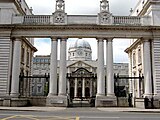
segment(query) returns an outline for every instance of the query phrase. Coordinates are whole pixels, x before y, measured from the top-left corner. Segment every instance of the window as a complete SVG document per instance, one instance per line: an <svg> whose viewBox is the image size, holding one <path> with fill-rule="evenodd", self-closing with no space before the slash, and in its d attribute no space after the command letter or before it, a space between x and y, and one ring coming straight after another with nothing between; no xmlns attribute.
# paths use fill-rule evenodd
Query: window
<svg viewBox="0 0 160 120"><path fill-rule="evenodd" d="M34 91L34 86L32 86L32 94Z"/></svg>
<svg viewBox="0 0 160 120"><path fill-rule="evenodd" d="M37 86L37 92L40 93L41 91L41 86Z"/></svg>
<svg viewBox="0 0 160 120"><path fill-rule="evenodd" d="M141 53L141 49L139 47L138 52L138 63L141 63L142 59Z"/></svg>
<svg viewBox="0 0 160 120"><path fill-rule="evenodd" d="M139 12L138 8L137 10L137 14Z"/></svg>
<svg viewBox="0 0 160 120"><path fill-rule="evenodd" d="M36 62L36 58L34 58L33 60L34 64Z"/></svg>
<svg viewBox="0 0 160 120"><path fill-rule="evenodd" d="M40 77L38 80L38 83L41 83L42 82Z"/></svg>
<svg viewBox="0 0 160 120"><path fill-rule="evenodd" d="M134 52L133 55L133 66L136 66L136 56Z"/></svg>
<svg viewBox="0 0 160 120"><path fill-rule="evenodd" d="M30 52L27 52L27 65L29 66L30 61L29 63L30 60L29 53Z"/></svg>
<svg viewBox="0 0 160 120"><path fill-rule="evenodd" d="M24 58L25 50L22 46L21 51L21 62L24 63Z"/></svg>
<svg viewBox="0 0 160 120"><path fill-rule="evenodd" d="M48 63L49 60L47 59L45 59L45 63Z"/></svg>
<svg viewBox="0 0 160 120"><path fill-rule="evenodd" d="M38 58L36 58L36 62L40 63L40 59Z"/></svg>

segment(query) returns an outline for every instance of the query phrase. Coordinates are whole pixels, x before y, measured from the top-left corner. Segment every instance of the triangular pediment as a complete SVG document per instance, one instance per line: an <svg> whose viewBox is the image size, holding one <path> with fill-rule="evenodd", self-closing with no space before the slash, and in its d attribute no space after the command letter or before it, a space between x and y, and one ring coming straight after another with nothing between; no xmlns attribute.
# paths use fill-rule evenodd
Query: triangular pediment
<svg viewBox="0 0 160 120"><path fill-rule="evenodd" d="M84 61L76 61L74 62L73 62L67 65L69 66L66 67L80 67L78 68L83 67L95 67L93 66L92 66L86 62Z"/></svg>

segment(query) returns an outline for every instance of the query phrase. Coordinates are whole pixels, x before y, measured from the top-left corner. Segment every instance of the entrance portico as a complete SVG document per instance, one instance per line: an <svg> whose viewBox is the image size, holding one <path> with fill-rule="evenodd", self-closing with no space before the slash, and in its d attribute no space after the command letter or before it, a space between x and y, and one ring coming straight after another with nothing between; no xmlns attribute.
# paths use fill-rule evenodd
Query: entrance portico
<svg viewBox="0 0 160 120"><path fill-rule="evenodd" d="M10 37L15 38L14 45L13 58L12 75L11 90L10 97L18 97L19 92L18 75L20 72L20 56L21 52L20 48L21 44L18 38L24 37L25 38L36 38L34 37L43 38L51 38L51 57L50 76L49 93L47 99L47 105L52 106L68 106L67 85L73 88L69 83L67 84L67 80L66 51L66 43L68 38L96 38L98 43L98 52L97 79L97 83L96 106L116 106L116 101L114 93L114 86L113 63L113 42L112 42L114 38L125 38L144 39L143 43L143 61L144 67L145 91L144 96L151 96L153 91L150 85L152 83L151 79L152 73L152 56L150 51L151 47L149 41L150 40L154 40L154 38L159 38L160 28L159 26L151 26L149 18L146 19L142 17L130 16L113 16L109 11L109 6L107 0L101 0L101 11L96 15L83 15L80 17L76 15L67 15L64 8L65 2L62 0L57 0L57 7L55 12L53 15L43 16L25 15L27 16L13 16L13 24L1 25L0 26L1 31L10 31L12 36ZM75 77L74 82L74 93L72 94L75 98L80 96L84 97L91 96L92 92L92 86L93 82L91 79L90 82L89 87L84 85L86 84L85 76L84 74L81 81L82 87L78 86L80 81L78 77ZM59 78L57 75L57 43L60 39L60 59ZM106 39L106 57L107 69L105 73L104 69L104 42ZM107 81L107 93L105 93L105 74ZM6 36L6 33L1 32L0 36ZM72 89L68 89L69 93L73 92Z"/></svg>

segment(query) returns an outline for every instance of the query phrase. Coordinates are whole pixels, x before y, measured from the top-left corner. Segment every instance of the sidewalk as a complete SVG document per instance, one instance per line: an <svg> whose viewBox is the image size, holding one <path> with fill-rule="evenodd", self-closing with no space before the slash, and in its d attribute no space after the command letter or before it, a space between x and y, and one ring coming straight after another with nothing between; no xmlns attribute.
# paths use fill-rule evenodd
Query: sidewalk
<svg viewBox="0 0 160 120"><path fill-rule="evenodd" d="M34 107L36 106L30 107L2 107L1 105L0 110L7 110L14 111L12 110L17 111L47 111L45 112L50 111L58 111L68 109L65 107ZM94 108L100 110L100 111L113 112L149 112L160 113L160 109L149 109L135 108L119 107L104 107L106 108L102 107L104 108ZM85 107L84 108L85 110Z"/></svg>
<svg viewBox="0 0 160 120"><path fill-rule="evenodd" d="M99 110L109 112L114 112L112 111L119 112L151 112L160 113L160 109L146 109L138 108L134 108L120 107L111 107L107 108L98 108Z"/></svg>
<svg viewBox="0 0 160 120"><path fill-rule="evenodd" d="M67 108L63 107L36 107L38 106L34 107L36 106L30 107L6 107L0 106L0 110L7 110L14 111L12 110L17 111L55 111L64 110Z"/></svg>

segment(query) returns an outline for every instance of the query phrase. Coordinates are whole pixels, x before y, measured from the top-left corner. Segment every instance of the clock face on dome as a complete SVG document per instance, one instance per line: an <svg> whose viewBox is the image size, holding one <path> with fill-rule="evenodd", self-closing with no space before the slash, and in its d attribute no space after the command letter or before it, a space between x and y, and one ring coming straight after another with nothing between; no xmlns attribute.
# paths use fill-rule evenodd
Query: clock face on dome
<svg viewBox="0 0 160 120"><path fill-rule="evenodd" d="M81 50L77 50L77 54L81 56L82 54L83 56L83 51Z"/></svg>

